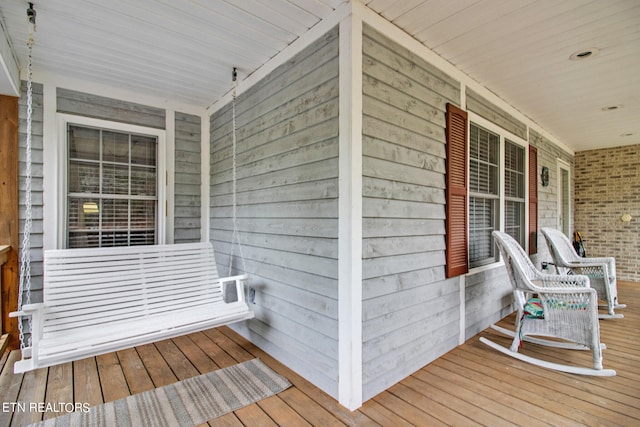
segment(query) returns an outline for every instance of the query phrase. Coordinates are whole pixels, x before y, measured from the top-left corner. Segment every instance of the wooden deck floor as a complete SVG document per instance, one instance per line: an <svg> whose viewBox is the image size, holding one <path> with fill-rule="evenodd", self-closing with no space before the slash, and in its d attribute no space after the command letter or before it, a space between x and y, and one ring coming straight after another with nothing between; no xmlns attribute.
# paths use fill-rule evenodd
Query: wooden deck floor
<svg viewBox="0 0 640 427"><path fill-rule="evenodd" d="M6 353L0 361L0 426L21 426L57 415L49 412L12 412L10 402L86 402L93 406L257 357L290 380L294 386L279 394L209 422L209 426L291 426L372 425L395 426L481 425L490 426L514 425L601 426L640 426L640 283L619 283L621 301L628 304L624 319L601 321L601 335L608 348L604 353L604 366L617 370L618 376L610 378L585 377L554 372L526 364L503 355L485 346L475 337L364 404L358 411L350 412L339 405L336 401L229 329L224 327L50 368L14 376L12 366L19 356L17 352ZM589 366L590 353L542 349L528 343L524 351L552 360ZM492 332L484 331L481 335L490 335L497 341L508 342Z"/></svg>

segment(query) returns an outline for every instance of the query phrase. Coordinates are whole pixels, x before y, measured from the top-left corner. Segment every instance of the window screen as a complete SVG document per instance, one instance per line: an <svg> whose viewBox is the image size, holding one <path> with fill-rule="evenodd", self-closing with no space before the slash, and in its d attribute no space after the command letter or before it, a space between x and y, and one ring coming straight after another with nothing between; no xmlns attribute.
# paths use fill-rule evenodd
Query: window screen
<svg viewBox="0 0 640 427"><path fill-rule="evenodd" d="M149 136L76 125L68 125L68 163L67 244L69 248L84 247L100 247L154 244L156 240L157 180L157 137Z"/></svg>
<svg viewBox="0 0 640 427"><path fill-rule="evenodd" d="M504 231L510 235L524 247L525 241L525 156L525 149L508 140L506 140L505 145L505 218L505 227Z"/></svg>
<svg viewBox="0 0 640 427"><path fill-rule="evenodd" d="M496 261L496 250L492 240L491 232L498 228L499 204L499 136L472 123L470 129L469 181L470 185L469 210L469 260L472 267Z"/></svg>

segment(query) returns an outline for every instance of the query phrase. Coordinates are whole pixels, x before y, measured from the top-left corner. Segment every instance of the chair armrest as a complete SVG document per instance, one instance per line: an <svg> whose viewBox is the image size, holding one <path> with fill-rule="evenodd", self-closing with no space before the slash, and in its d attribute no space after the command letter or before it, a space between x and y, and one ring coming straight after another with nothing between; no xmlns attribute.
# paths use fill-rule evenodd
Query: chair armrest
<svg viewBox="0 0 640 427"><path fill-rule="evenodd" d="M597 291L593 288L577 287L572 288L545 288L540 290L539 295L568 295L585 294L589 294L593 293L593 294L597 295Z"/></svg>
<svg viewBox="0 0 640 427"><path fill-rule="evenodd" d="M595 261L595 259L583 259L585 260L571 261L566 263L567 268L602 268L608 265L608 263L603 261Z"/></svg>
<svg viewBox="0 0 640 427"><path fill-rule="evenodd" d="M541 292L546 292L550 289L566 289L570 292L575 292L577 288L583 288L587 289L590 288L590 279L585 275L558 275L544 274L540 273L533 284Z"/></svg>
<svg viewBox="0 0 640 427"><path fill-rule="evenodd" d="M615 281L616 274L615 261L613 258L586 258L571 263L566 266L580 274L586 275L592 278L606 278L605 282L610 282Z"/></svg>
<svg viewBox="0 0 640 427"><path fill-rule="evenodd" d="M605 263L609 264L610 263L614 263L615 265L615 258L611 257L595 257L591 258L587 257L588 258L582 258L581 262L582 261L589 263Z"/></svg>
<svg viewBox="0 0 640 427"><path fill-rule="evenodd" d="M606 265L607 269L608 269L608 273L611 277L615 277L616 273L616 267L615 258L611 257L600 257L596 258L584 258L579 261L579 265L584 267L585 265L590 267Z"/></svg>

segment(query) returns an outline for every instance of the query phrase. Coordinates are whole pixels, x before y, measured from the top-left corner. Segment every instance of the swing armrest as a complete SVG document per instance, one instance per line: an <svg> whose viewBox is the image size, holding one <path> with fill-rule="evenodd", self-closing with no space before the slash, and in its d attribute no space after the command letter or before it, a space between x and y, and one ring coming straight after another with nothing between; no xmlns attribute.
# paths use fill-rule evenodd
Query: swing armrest
<svg viewBox="0 0 640 427"><path fill-rule="evenodd" d="M237 297L239 302L246 302L246 299L243 286L243 283L249 281L249 275L243 274L244 275L239 275L219 278L218 280L222 289L224 295L225 283L235 282L236 292Z"/></svg>
<svg viewBox="0 0 640 427"><path fill-rule="evenodd" d="M8 317L14 318L12 317L29 316L35 313L43 311L45 308L45 303L34 303L32 304L27 304L23 305L21 311L10 312Z"/></svg>
<svg viewBox="0 0 640 427"><path fill-rule="evenodd" d="M226 277L219 278L218 280L222 283L233 281L240 282L246 281L250 278L248 274L244 274L242 275L238 275Z"/></svg>

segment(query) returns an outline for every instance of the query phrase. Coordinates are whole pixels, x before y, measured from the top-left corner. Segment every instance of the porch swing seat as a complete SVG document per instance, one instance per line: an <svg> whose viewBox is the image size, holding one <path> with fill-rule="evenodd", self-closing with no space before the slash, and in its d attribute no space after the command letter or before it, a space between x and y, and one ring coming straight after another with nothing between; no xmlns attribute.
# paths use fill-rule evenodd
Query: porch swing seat
<svg viewBox="0 0 640 427"><path fill-rule="evenodd" d="M523 249L512 237L505 233L494 231L493 235L504 260L513 291L515 305L517 312L514 332L494 325L492 328L514 339L509 349L484 337L479 340L494 349L519 360L549 369L575 374L599 376L613 376L617 373L611 369L603 369L602 350L607 347L600 343L600 337L596 291L589 286L589 277L582 275L552 275L542 273L536 269ZM582 350L591 351L593 368L555 363L536 358L519 352L522 340L539 345L572 350Z"/></svg>
<svg viewBox="0 0 640 427"><path fill-rule="evenodd" d="M581 274L589 277L591 286L596 290L599 298L606 302L607 314L602 313L598 316L602 319L613 318L623 318L622 314L615 313L615 309L624 309L627 305L618 303L618 298L616 278L616 265L614 257L586 258L578 256L573 247L568 237L564 235L561 231L551 228L540 228L548 247L556 267L562 271L574 274Z"/></svg>
<svg viewBox="0 0 640 427"><path fill-rule="evenodd" d="M246 302L244 284L248 279L247 275L219 278L212 245L208 242L183 244L102 248L53 250L45 251L44 264L44 294L42 303L23 305L22 310L11 316L32 316L31 346L23 349L23 359L15 364L14 372L18 373L123 349L252 318L254 314Z"/></svg>

